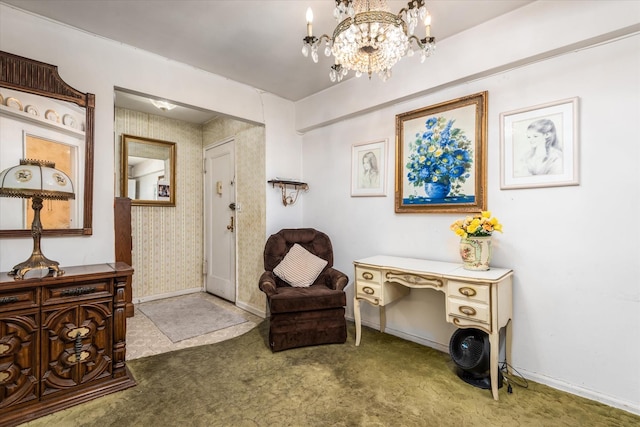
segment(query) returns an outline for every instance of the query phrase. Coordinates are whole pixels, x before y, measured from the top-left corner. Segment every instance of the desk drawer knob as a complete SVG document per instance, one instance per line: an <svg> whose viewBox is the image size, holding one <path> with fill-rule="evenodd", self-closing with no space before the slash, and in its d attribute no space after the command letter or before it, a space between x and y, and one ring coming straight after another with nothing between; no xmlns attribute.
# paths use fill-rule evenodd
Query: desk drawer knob
<svg viewBox="0 0 640 427"><path fill-rule="evenodd" d="M460 312L468 316L472 316L476 315L476 311L474 308L467 306L460 306L459 309Z"/></svg>
<svg viewBox="0 0 640 427"><path fill-rule="evenodd" d="M372 273L368 272L364 272L362 275L362 277L366 280L372 280L373 278L374 277Z"/></svg>
<svg viewBox="0 0 640 427"><path fill-rule="evenodd" d="M463 287L459 289L459 291L460 293L468 297L471 297L476 295L476 293L475 289L468 287Z"/></svg>
<svg viewBox="0 0 640 427"><path fill-rule="evenodd" d="M374 289L370 287L366 286L364 287L363 288L363 292L370 295L374 294Z"/></svg>

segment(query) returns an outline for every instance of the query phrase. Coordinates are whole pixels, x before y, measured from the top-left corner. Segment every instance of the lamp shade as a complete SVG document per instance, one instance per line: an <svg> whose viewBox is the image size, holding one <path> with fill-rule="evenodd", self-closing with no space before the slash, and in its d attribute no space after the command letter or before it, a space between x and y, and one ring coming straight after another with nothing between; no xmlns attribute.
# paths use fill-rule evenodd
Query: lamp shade
<svg viewBox="0 0 640 427"><path fill-rule="evenodd" d="M18 197L25 198L38 197L42 199L51 199L60 200L75 199L75 195L72 181L67 174L55 168L55 163L47 161L26 159L22 159L20 164L6 169L0 172L0 196L9 197Z"/></svg>

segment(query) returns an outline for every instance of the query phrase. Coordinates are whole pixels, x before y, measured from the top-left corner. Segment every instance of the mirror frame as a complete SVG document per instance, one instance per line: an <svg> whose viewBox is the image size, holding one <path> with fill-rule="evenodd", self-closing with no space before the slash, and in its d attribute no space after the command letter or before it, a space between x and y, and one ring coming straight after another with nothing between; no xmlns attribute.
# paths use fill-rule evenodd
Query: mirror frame
<svg viewBox="0 0 640 427"><path fill-rule="evenodd" d="M120 171L121 197L130 197L132 206L164 206L175 207L176 179L176 143L172 142L126 134L122 134L121 139L121 166ZM169 200L153 200L137 199L131 198L128 194L128 187L127 183L129 162L128 163L129 142L134 142L156 146L165 147L169 149L170 174L169 180L170 191L169 196Z"/></svg>
<svg viewBox="0 0 640 427"><path fill-rule="evenodd" d="M93 182L94 150L95 95L90 93L82 93L67 84L58 74L58 67L6 52L0 50L0 87L3 87L72 103L85 108L86 112L85 138L84 181L84 199L82 228L60 229L42 229L42 235L49 236L65 236L92 235ZM32 237L31 227L23 229L11 230L0 230L0 237Z"/></svg>

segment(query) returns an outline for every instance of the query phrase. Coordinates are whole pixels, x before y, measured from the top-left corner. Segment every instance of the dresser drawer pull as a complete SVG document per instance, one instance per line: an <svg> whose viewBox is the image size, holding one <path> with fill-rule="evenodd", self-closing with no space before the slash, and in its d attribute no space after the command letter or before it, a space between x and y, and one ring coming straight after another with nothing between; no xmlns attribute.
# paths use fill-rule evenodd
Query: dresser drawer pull
<svg viewBox="0 0 640 427"><path fill-rule="evenodd" d="M472 316L476 315L476 311L474 308L467 306L460 306L459 309L460 312L468 316Z"/></svg>
<svg viewBox="0 0 640 427"><path fill-rule="evenodd" d="M92 293L96 292L96 288L94 287L80 287L76 288L66 289L61 292L61 296L78 296Z"/></svg>
<svg viewBox="0 0 640 427"><path fill-rule="evenodd" d="M11 297L4 297L0 298L0 304L7 304L17 302L19 301L18 297L14 296L9 296Z"/></svg>
<svg viewBox="0 0 640 427"><path fill-rule="evenodd" d="M374 276L373 275L372 273L368 272L363 272L362 277L366 280L372 280Z"/></svg>
<svg viewBox="0 0 640 427"><path fill-rule="evenodd" d="M374 294L374 289L370 287L366 286L367 287L363 287L363 292L370 295Z"/></svg>
<svg viewBox="0 0 640 427"><path fill-rule="evenodd" d="M470 297L475 296L477 292L476 291L475 289L468 287L463 287L459 289L459 291L460 293L468 297Z"/></svg>
<svg viewBox="0 0 640 427"><path fill-rule="evenodd" d="M71 330L67 332L67 337L71 339L76 340L84 338L89 335L89 333L92 331L88 328L83 326L84 327L78 327Z"/></svg>
<svg viewBox="0 0 640 427"><path fill-rule="evenodd" d="M0 355L5 355L3 354L8 353L11 348L11 346L6 344L0 344ZM0 382L2 382L1 380Z"/></svg>

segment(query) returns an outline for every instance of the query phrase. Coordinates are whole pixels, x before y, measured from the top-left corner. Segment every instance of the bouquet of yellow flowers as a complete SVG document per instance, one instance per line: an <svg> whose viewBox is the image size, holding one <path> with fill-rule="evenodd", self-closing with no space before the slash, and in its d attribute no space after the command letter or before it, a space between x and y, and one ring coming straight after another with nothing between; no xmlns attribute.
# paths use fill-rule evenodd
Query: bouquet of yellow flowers
<svg viewBox="0 0 640 427"><path fill-rule="evenodd" d="M449 228L462 238L472 237L491 236L494 231L502 232L502 226L497 218L491 216L491 211L483 211L480 213L472 216L468 216L463 220L458 220L452 224Z"/></svg>

